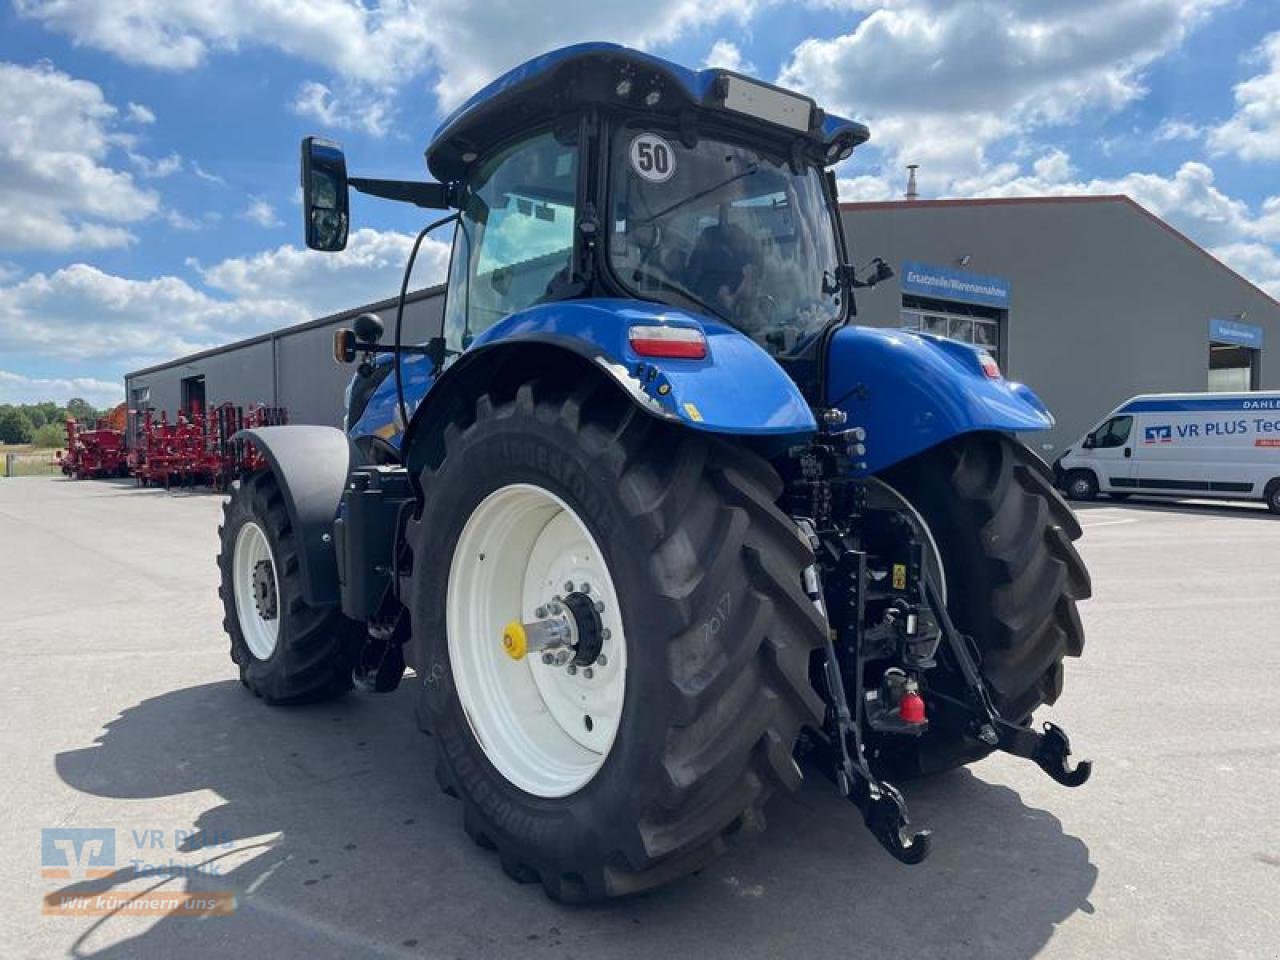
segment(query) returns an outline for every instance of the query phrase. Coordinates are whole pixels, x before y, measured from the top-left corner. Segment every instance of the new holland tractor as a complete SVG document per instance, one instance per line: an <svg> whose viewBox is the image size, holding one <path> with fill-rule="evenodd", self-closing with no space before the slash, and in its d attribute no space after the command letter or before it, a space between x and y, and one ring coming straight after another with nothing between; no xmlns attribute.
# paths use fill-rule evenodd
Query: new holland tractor
<svg viewBox="0 0 1280 960"><path fill-rule="evenodd" d="M797 788L807 771L827 774L887 852L907 864L924 860L932 838L911 825L896 782L1003 751L1032 760L1067 787L1088 779L1058 726L1030 724L1033 710L1060 697L1064 657L1080 655L1084 640L1076 603L1090 594L1090 579L1072 543L1082 532L1043 462L1015 437L1054 423L1032 389L1006 380L984 350L933 336L854 325L854 292L893 275L883 260L855 270L842 232L833 168L869 137L865 126L824 112L809 98L721 69L694 71L625 47L592 42L539 56L490 83L444 121L425 150L431 183L351 178L337 144L309 136L301 153L306 244L317 251L342 250L348 234L348 189L445 212L417 236L390 337L374 314L335 335L337 359L357 366L347 394L346 429L293 425L245 431L268 466L241 479L225 507L219 562L226 628L243 684L270 703L314 702L352 688L389 692L410 676L421 726L433 737L440 787L460 801L464 829L518 882L540 882L554 899L583 902L653 888L699 869L735 839L759 831L770 794ZM453 231L442 335L403 343L404 292L422 239L443 226Z"/></svg>

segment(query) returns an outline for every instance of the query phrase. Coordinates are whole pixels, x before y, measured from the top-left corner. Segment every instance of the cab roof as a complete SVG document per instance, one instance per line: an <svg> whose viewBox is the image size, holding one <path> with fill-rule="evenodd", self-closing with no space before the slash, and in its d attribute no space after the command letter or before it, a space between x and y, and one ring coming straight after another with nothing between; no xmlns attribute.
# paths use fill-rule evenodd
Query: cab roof
<svg viewBox="0 0 1280 960"><path fill-rule="evenodd" d="M695 116L715 114L718 119L752 136L781 143L798 140L819 153L825 163L834 163L847 157L854 147L869 139L865 125L823 112L811 99L722 69L691 70L671 61L612 43L592 42L563 47L526 61L485 86L444 119L425 150L430 173L442 182L459 179L476 158L517 130L550 121L577 107L592 103L675 120L692 110ZM768 90L792 101L802 100L810 104L808 128L803 131L754 116L726 104L728 82L734 76L768 98Z"/></svg>

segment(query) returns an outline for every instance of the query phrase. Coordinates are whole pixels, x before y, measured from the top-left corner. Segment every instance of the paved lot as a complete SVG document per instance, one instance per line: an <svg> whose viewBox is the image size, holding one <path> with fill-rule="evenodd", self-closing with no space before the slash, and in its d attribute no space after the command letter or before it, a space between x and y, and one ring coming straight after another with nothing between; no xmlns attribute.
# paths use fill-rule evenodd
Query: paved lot
<svg viewBox="0 0 1280 960"><path fill-rule="evenodd" d="M849 806L820 781L772 805L767 834L674 888L638 899L586 910L557 907L535 887L517 887L462 833L458 806L437 792L430 774L431 741L415 731L409 692L294 710L270 710L239 687L227 658L213 564L219 498L141 490L111 482L0 480L0 653L3 657L4 722L0 726L0 957L579 957L982 957L1280 957L1280 630L1280 523L1250 507L1096 506L1081 512L1097 595L1082 610L1090 640L1085 659L1068 667L1067 693L1052 715L1070 730L1078 753L1098 761L1093 781L1067 792L1024 763L1000 757L907 788L915 819L935 828L935 853L924 866L903 868L878 850ZM236 892L237 910L229 917L41 916L41 896L148 889ZM114 828L117 871L94 881L41 878L41 829L50 827ZM174 850L175 834L196 832L231 846ZM144 884L131 876L133 859L156 868Z"/></svg>

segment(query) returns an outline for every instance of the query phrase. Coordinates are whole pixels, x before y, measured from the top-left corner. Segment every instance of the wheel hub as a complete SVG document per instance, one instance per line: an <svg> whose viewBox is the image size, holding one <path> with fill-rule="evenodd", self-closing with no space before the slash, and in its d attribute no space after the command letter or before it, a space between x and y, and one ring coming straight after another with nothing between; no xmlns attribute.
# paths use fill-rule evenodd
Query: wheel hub
<svg viewBox="0 0 1280 960"><path fill-rule="evenodd" d="M253 595L255 606L260 617L267 621L274 620L278 614L276 585L273 565L269 559L262 559L253 568L252 581Z"/></svg>

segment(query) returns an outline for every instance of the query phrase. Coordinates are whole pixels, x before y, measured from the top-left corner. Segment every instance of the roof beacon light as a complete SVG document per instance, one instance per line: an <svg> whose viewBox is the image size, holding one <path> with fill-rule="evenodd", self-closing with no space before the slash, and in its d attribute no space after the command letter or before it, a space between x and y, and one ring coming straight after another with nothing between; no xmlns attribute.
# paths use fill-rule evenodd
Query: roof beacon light
<svg viewBox="0 0 1280 960"><path fill-rule="evenodd" d="M704 334L697 328L668 326L631 326L628 335L631 348L640 356L680 359L704 359L708 353Z"/></svg>
<svg viewBox="0 0 1280 960"><path fill-rule="evenodd" d="M726 109L769 122L800 132L807 132L810 128L814 103L809 98L735 75L725 74L723 78L724 99L723 104Z"/></svg>

